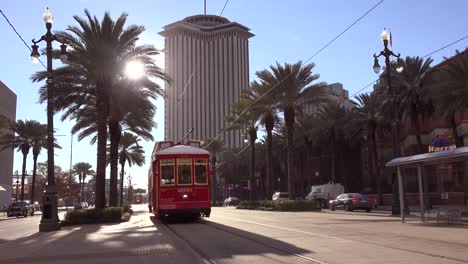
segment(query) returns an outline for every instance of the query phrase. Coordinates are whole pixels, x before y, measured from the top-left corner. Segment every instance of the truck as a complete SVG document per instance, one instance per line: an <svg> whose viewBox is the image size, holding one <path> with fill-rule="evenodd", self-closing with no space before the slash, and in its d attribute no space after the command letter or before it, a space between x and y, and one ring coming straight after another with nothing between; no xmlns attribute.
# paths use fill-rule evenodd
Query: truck
<svg viewBox="0 0 468 264"><path fill-rule="evenodd" d="M329 183L321 185L315 185L311 186L311 191L306 198L308 200L314 200L319 202L322 208L328 208L329 201L336 198L340 194L344 193L344 186L338 183L329 182Z"/></svg>

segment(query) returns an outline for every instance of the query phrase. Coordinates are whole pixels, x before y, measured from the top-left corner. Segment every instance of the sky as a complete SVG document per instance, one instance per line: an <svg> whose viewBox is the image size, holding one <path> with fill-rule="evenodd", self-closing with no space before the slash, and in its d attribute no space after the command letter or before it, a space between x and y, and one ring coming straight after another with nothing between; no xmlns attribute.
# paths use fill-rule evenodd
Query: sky
<svg viewBox="0 0 468 264"><path fill-rule="evenodd" d="M393 40L393 50L404 56L423 56L468 35L468 0L441 1L437 0L385 0L334 42L312 59L313 55L381 0L313 0L293 0L289 1L271 0L229 0L221 16L249 27L255 36L250 39L249 45L250 81L256 80L255 72L277 63L294 63L300 60L309 63L315 63L314 73L320 74L320 81L330 83L341 82L351 96L377 78L372 69L373 55L383 49L380 34L383 28L391 28ZM73 18L74 14L83 17L85 8L101 19L107 10L114 19L124 12L128 13L127 25L133 24L144 25L146 29L138 44L151 44L162 50L164 46L164 38L158 34L164 26L189 16L203 13L203 0L142 0L136 1L114 0L37 0L33 1L19 0L1 0L0 8L28 44L34 38L40 38L46 31L42 16L46 6L50 8L54 17L53 30L64 30L69 25L77 25ZM46 124L45 104L38 104L38 89L41 84L31 83L30 76L43 68L40 64L31 64L30 52L4 19L0 15L1 50L0 78L17 96L17 119L32 119ZM54 122L58 141L62 149L56 150L55 163L67 171L70 165L71 141L70 131L75 121L61 121L59 112L55 117ZM87 162L96 167L96 146L90 145L88 138L78 142L75 136L73 140L73 163ZM126 169L136 187L146 188L148 165L154 142L143 142L146 153L146 165L140 167L134 166ZM156 141L164 139L164 101L159 99L155 102L158 109L155 120L159 126L151 131ZM468 37L462 41L432 55L434 65L442 61L444 57L454 55L456 49L461 50L468 46ZM219 15L226 0L207 0L207 13ZM22 160L21 154L15 152L14 170L21 172ZM31 153L28 157L27 170L31 171L33 166ZM45 161L47 154L45 149L40 156L38 161ZM156 58L158 65L164 66L163 56ZM361 92L372 91L370 86ZM54 67L59 65L60 61L54 61ZM39 47L46 47L43 42Z"/></svg>

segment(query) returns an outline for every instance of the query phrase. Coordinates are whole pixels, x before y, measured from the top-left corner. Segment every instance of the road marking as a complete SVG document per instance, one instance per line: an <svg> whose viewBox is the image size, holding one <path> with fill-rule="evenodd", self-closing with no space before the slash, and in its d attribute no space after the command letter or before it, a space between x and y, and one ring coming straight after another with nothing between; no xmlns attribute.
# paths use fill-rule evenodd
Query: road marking
<svg viewBox="0 0 468 264"><path fill-rule="evenodd" d="M410 254L426 257L430 257L444 259L445 261L449 261L457 263L467 263L466 260L459 259L446 256L417 251L409 249L402 249L390 246L382 246L368 243L356 240L351 240L333 236L317 233L304 231L296 229L260 223L252 221L236 219L231 217L221 216L218 215L218 217L233 220L235 221L248 223L262 226L274 228L306 234L327 238L335 240L339 242L350 242L359 243L373 247L385 249L390 249Z"/></svg>
<svg viewBox="0 0 468 264"><path fill-rule="evenodd" d="M305 234L318 236L327 238L335 240L342 242L353 242L350 240L345 239L338 237L333 236L317 233L304 231L296 229L289 228L283 227L267 224L260 223L252 221L244 220L242 220L230 217L224 216L218 216L220 215L216 216L219 217L234 220L236 221L249 223L269 227L291 231Z"/></svg>
<svg viewBox="0 0 468 264"><path fill-rule="evenodd" d="M306 261L315 263L316 264L328 264L328 263L320 261L320 260L310 258L300 254L292 252L286 250L264 242L244 235L241 235L235 232L227 230L221 227L212 225L209 223L213 221L207 221L203 224L205 224L211 227L222 231L242 238L245 239L252 241L255 243L260 244L264 246L272 248L285 253L296 257Z"/></svg>

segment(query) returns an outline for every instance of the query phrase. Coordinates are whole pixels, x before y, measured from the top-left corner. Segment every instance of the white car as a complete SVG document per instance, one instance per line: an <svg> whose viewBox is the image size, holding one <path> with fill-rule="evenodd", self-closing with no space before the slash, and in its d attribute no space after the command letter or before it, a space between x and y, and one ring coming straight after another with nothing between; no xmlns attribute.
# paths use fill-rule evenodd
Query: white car
<svg viewBox="0 0 468 264"><path fill-rule="evenodd" d="M272 195L272 200L289 200L290 198L289 193L287 192L277 192Z"/></svg>

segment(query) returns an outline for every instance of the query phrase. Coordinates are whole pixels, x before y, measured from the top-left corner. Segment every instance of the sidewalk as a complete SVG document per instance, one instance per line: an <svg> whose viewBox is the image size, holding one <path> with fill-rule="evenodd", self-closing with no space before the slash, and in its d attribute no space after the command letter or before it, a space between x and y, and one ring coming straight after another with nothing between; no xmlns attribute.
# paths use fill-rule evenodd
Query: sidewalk
<svg viewBox="0 0 468 264"><path fill-rule="evenodd" d="M85 261L89 263L123 263L127 264L131 262L138 263L188 263L201 263L182 242L175 238L162 226L154 224L144 207L140 208L137 207L130 221L118 224L101 224L63 227L61 231L46 233L37 233L31 236L18 239L8 243L0 244L0 264L15 263L81 263Z"/></svg>

